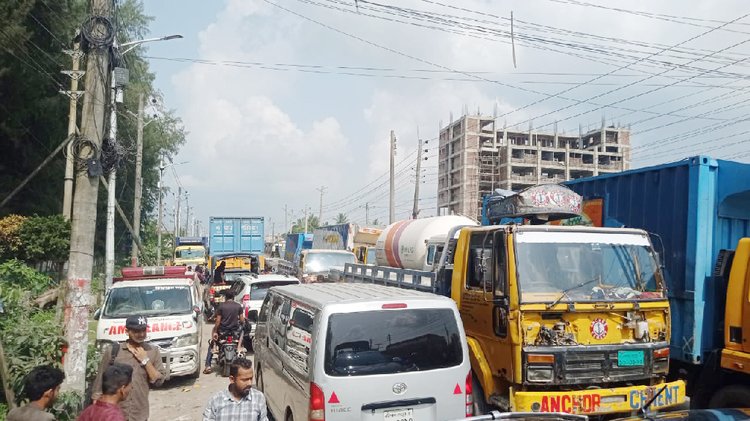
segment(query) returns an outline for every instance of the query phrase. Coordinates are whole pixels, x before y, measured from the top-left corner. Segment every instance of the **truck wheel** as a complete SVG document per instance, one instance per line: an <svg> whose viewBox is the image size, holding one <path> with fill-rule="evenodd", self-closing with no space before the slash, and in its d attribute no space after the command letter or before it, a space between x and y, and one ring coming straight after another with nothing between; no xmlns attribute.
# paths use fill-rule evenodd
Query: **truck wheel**
<svg viewBox="0 0 750 421"><path fill-rule="evenodd" d="M715 409L718 408L737 408L746 407L750 401L750 387L742 385L731 385L721 389L710 399L709 408Z"/></svg>
<svg viewBox="0 0 750 421"><path fill-rule="evenodd" d="M486 414L488 412L483 390L480 383L478 382L476 374L472 372L472 395L474 415L477 416Z"/></svg>

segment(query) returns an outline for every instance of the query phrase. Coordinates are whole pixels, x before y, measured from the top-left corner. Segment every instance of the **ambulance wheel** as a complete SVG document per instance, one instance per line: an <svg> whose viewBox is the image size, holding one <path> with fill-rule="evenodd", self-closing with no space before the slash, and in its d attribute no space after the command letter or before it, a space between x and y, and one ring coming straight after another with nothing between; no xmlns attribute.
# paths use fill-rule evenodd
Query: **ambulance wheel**
<svg viewBox="0 0 750 421"><path fill-rule="evenodd" d="M750 387L742 385L731 385L721 389L710 399L709 408L715 409L716 408L738 408L747 406L748 402L750 402Z"/></svg>
<svg viewBox="0 0 750 421"><path fill-rule="evenodd" d="M473 407L474 415L477 416L487 414L488 410L485 400L484 393L480 383L479 382L476 375L472 371L472 393Z"/></svg>

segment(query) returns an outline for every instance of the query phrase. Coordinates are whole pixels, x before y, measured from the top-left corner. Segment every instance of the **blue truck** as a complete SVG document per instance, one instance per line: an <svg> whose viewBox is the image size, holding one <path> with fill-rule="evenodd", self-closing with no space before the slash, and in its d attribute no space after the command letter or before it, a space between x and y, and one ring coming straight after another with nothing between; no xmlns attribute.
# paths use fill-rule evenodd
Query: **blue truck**
<svg viewBox="0 0 750 421"><path fill-rule="evenodd" d="M264 238L264 217L210 217L209 222L209 230L210 234L209 238L210 254L212 258L217 255L231 253L252 253L263 254L265 245Z"/></svg>
<svg viewBox="0 0 750 421"><path fill-rule="evenodd" d="M660 252L667 277L671 314L670 370L674 376L686 379L693 406L725 406L750 401L750 378L747 367L730 367L725 361L727 350L733 346L732 341L741 341L747 348L747 331L740 339L732 338L730 325L725 328L725 322L743 311L727 302L728 270L744 270L748 268L732 268L730 251L737 247L740 239L750 234L750 165L702 156L697 156L677 162L594 177L569 181L565 184L584 198L584 221L596 226L641 228L653 234L656 251Z"/></svg>
<svg viewBox="0 0 750 421"><path fill-rule="evenodd" d="M313 246L313 234L291 233L286 236L285 252L283 258L287 261L296 264L302 250L311 249Z"/></svg>

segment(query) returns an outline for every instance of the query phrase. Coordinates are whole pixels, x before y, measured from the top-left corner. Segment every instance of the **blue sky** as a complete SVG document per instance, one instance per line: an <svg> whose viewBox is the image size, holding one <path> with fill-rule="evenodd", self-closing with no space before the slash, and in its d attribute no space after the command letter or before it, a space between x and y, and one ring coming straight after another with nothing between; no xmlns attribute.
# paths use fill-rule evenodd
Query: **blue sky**
<svg viewBox="0 0 750 421"><path fill-rule="evenodd" d="M507 1L471 0L450 3L434 0L382 0L385 5L409 8L463 24L436 24L447 31L423 27L425 22L397 16L398 10L361 1L358 14L351 0L229 0L225 1L153 0L145 2L146 13L154 17L152 36L180 33L185 39L150 44L147 52L166 106L181 116L189 133L188 141L174 162L191 161L175 168L199 219L206 221L209 216L266 216L281 232L286 204L298 219L306 205L317 215L319 197L316 188L326 186L323 220L332 220L337 212L344 212L355 222L364 223L366 202L370 207L370 219L386 220L387 184L381 177L388 167L388 133L394 129L398 139L398 160L404 159L397 182L397 217L402 218L410 214L413 185L409 176L418 137L435 139L440 125L464 111L506 115L497 122L527 130L530 126L551 130L556 120L561 131L575 132L602 124L631 125L634 165L651 165L705 152L718 157L735 157L747 150L743 134L747 128L732 119L743 119L744 77L750 34L747 18L726 24L748 12L741 1L725 2L720 9L699 1L627 2L604 1L591 3L574 0ZM424 216L435 213L437 163L435 142L430 143L421 196ZM497 31L508 29L511 10L515 18L516 68L508 38L493 32L470 32L468 28ZM592 45L609 46L607 50L591 52ZM208 64L171 59L204 59Z"/></svg>

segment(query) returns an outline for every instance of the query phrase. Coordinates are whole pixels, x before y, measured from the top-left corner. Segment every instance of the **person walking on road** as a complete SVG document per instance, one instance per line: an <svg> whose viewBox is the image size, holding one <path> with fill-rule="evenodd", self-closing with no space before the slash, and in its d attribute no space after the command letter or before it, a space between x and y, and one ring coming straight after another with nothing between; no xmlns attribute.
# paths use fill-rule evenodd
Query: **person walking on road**
<svg viewBox="0 0 750 421"><path fill-rule="evenodd" d="M97 400L102 396L102 382L103 374L108 366L117 363L125 364L131 366L133 370L132 379L132 387L129 394L119 405L124 414L127 421L147 421L149 416L149 402L148 398L150 386L160 386L164 381L167 374L158 348L145 342L148 326L146 317L133 315L127 318L125 324L126 331L128 338L125 343L114 343L111 347L105 348L94 385L92 399Z"/></svg>
<svg viewBox="0 0 750 421"><path fill-rule="evenodd" d="M124 414L118 405L125 400L130 392L133 372L133 367L125 364L115 363L105 369L102 378L102 395L97 401L90 405L82 412L77 421L126 421Z"/></svg>
<svg viewBox="0 0 750 421"><path fill-rule="evenodd" d="M265 395L252 387L254 374L252 362L244 358L239 358L231 364L228 388L214 395L209 401L203 415L203 421L231 421L235 420L252 421L268 421Z"/></svg>
<svg viewBox="0 0 750 421"><path fill-rule="evenodd" d="M237 338L240 338L240 343L242 337L241 326L243 326L245 321L244 316L244 310L241 304L234 301L234 294L229 290L225 290L224 294L226 298L225 302L221 303L218 309L212 335L212 341L208 349L203 373L208 374L212 373L213 346L218 342L220 334L234 333L238 332Z"/></svg>
<svg viewBox="0 0 750 421"><path fill-rule="evenodd" d="M31 370L24 379L24 392L30 402L22 407L16 408L10 411L7 416L7 421L54 421L55 417L50 413L46 412L46 409L51 407L55 400L59 392L60 387L65 377L64 373L59 369L49 366L38 366Z"/></svg>

